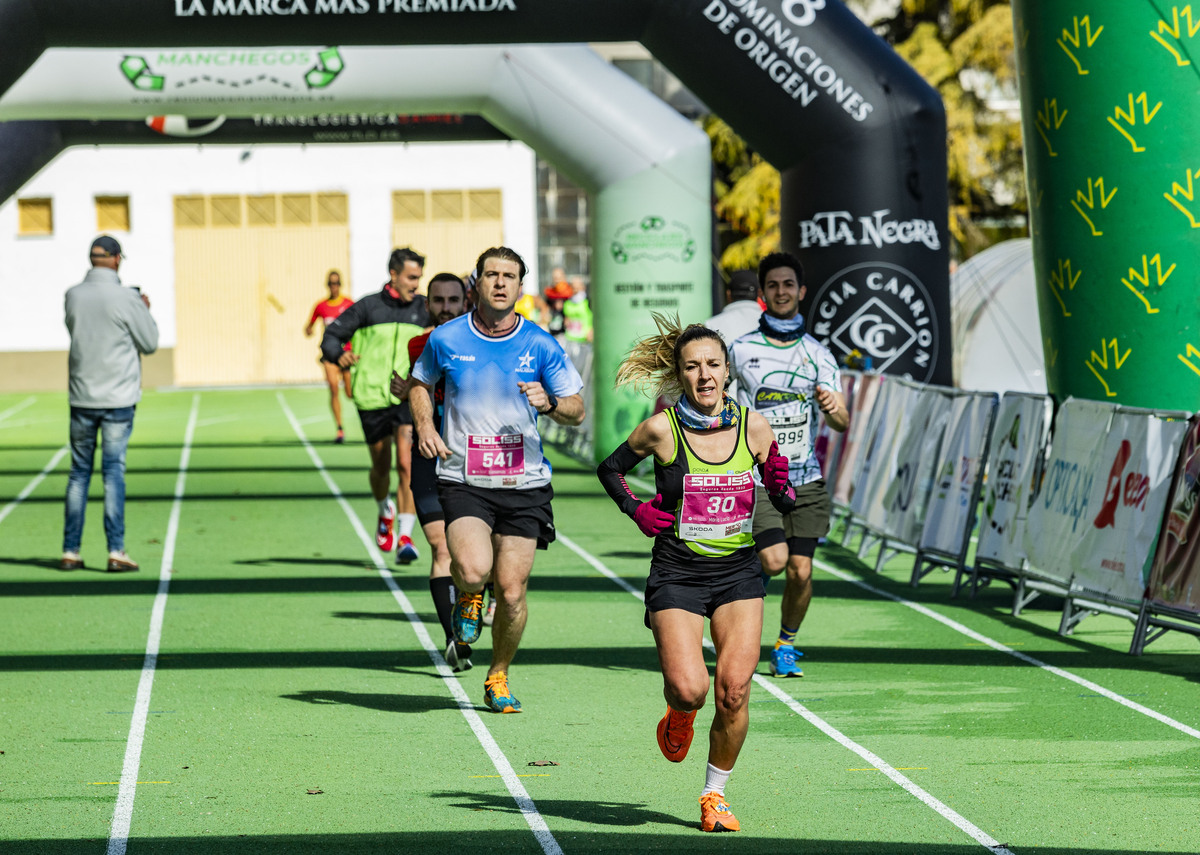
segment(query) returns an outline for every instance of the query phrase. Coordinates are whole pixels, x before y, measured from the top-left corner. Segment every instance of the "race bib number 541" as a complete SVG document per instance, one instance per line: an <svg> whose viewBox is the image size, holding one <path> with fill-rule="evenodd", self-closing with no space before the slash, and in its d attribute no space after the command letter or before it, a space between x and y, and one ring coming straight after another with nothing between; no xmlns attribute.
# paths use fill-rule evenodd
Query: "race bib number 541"
<svg viewBox="0 0 1200 855"><path fill-rule="evenodd" d="M523 483L525 474L524 439L521 434L504 435L469 435L467 445L465 481L471 486L491 488L509 488L518 487Z"/></svg>

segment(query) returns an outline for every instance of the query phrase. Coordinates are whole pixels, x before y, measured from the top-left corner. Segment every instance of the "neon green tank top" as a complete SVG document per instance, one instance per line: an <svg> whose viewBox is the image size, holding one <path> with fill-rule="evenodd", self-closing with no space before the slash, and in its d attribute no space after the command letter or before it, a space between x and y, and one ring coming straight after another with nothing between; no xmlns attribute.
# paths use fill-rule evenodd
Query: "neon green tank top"
<svg viewBox="0 0 1200 855"><path fill-rule="evenodd" d="M664 497L664 507L672 509L676 519L669 546L663 543L661 547L681 558L689 556L724 557L754 544L752 530L755 502L755 486L751 472L755 464L747 436L749 410L741 406L737 441L729 458L719 462L704 461L690 448L673 408L666 410L675 443L674 456L665 464L655 463L656 488Z"/></svg>

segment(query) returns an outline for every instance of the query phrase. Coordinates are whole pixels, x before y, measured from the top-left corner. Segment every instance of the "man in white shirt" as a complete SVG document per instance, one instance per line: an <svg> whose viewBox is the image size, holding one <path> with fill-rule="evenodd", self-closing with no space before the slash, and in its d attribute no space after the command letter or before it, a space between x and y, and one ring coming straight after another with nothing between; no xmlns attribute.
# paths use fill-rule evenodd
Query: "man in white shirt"
<svg viewBox="0 0 1200 855"><path fill-rule="evenodd" d="M725 290L725 306L723 310L705 322L705 326L718 332L728 348L739 337L758 328L759 321L762 311L757 299L759 287L756 271L751 270L739 270L732 273ZM726 392L736 399L737 384L732 375Z"/></svg>

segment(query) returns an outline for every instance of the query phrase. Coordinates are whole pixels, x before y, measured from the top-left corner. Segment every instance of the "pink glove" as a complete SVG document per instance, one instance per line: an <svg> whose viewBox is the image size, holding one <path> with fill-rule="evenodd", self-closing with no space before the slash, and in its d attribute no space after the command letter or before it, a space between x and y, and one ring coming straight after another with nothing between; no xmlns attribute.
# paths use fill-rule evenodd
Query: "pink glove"
<svg viewBox="0 0 1200 855"><path fill-rule="evenodd" d="M768 452L767 458L763 466L762 476L763 486L770 495L778 495L786 491L788 484L789 459L779 453L778 443L774 440Z"/></svg>
<svg viewBox="0 0 1200 855"><path fill-rule="evenodd" d="M674 517L661 509L663 498L661 494L657 494L653 500L641 503L634 511L633 518L642 533L648 537L654 537L672 527L674 523Z"/></svg>

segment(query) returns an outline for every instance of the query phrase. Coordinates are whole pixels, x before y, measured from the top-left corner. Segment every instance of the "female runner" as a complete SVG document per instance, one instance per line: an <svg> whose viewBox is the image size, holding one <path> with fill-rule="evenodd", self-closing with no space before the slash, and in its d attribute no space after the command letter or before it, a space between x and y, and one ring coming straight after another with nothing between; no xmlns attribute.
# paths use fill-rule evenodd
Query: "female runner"
<svg viewBox="0 0 1200 855"><path fill-rule="evenodd" d="M752 469L757 464L770 500L783 514L791 510L796 495L787 480L788 460L780 453L766 418L737 404L724 393L729 370L727 349L718 332L698 324L683 328L655 314L660 333L638 341L619 368L616 383L649 386L658 393L679 394L678 403L642 422L597 470L606 491L646 536L655 538L645 596L647 625L654 633L668 708L656 730L660 750L672 763L684 760L693 737L693 719L706 700L710 680L703 652L704 620L707 616L716 656L714 719L710 731L706 781L700 798L702 831L737 831L740 826L724 797L724 788L748 731L748 693L761 650L764 586L751 532L756 495ZM633 494L623 476L649 455L654 455L656 496L644 502Z"/></svg>

